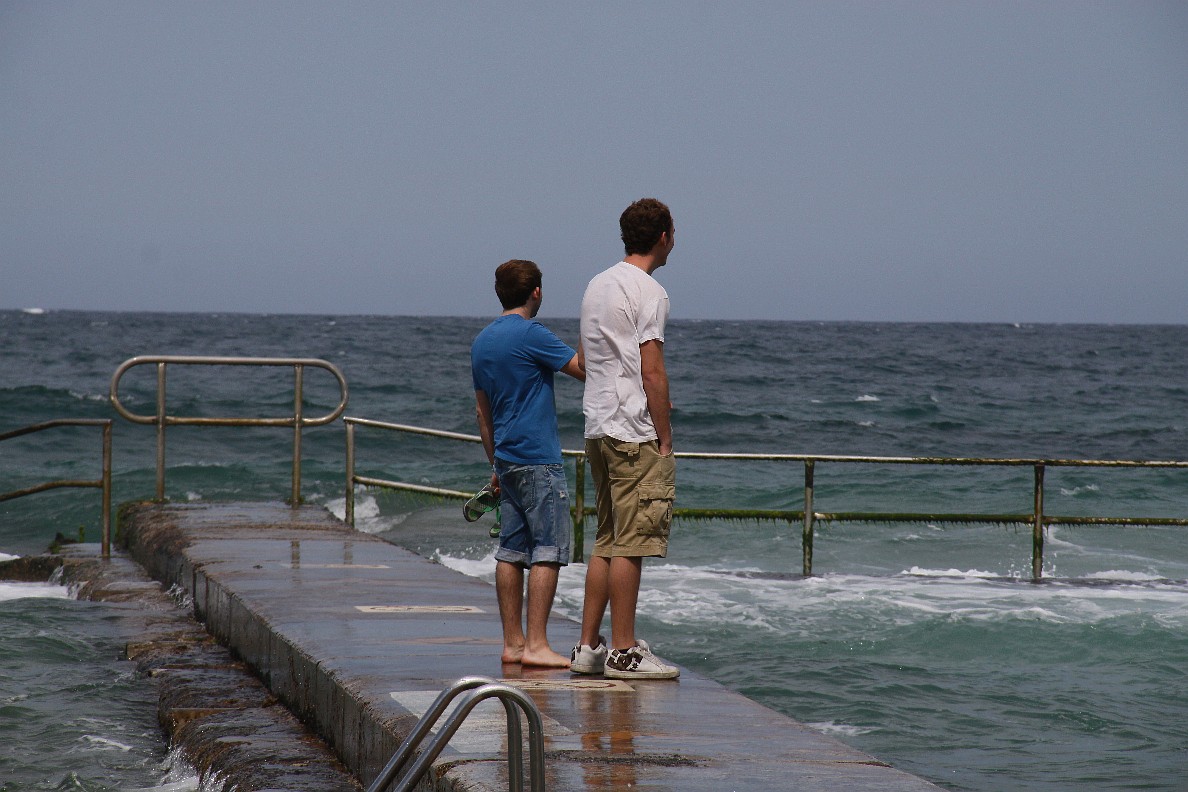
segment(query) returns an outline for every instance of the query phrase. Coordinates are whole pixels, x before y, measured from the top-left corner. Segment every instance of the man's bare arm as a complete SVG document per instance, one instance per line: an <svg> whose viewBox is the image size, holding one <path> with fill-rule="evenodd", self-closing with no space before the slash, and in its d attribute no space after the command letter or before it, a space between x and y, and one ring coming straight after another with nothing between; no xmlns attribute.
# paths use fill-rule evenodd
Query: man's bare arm
<svg viewBox="0 0 1188 792"><path fill-rule="evenodd" d="M663 356L663 342L658 340L649 340L640 345L642 382L649 412L656 430L660 453L667 454L672 451L672 438L670 414L671 410L668 379Z"/></svg>
<svg viewBox="0 0 1188 792"><path fill-rule="evenodd" d="M489 400L484 391L476 389L476 415L480 436L490 464L494 465L494 436L492 412ZM492 472L492 484L498 488L498 477Z"/></svg>
<svg viewBox="0 0 1188 792"><path fill-rule="evenodd" d="M580 381L585 381L586 377L584 366L584 358L582 354L580 346L579 347L578 353L560 369L560 371Z"/></svg>

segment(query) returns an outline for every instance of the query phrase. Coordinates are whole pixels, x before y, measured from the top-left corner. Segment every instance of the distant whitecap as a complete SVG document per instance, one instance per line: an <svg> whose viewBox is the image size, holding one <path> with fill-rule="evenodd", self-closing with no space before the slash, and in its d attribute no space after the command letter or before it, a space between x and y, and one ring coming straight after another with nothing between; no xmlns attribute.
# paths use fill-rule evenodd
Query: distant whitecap
<svg viewBox="0 0 1188 792"><path fill-rule="evenodd" d="M844 737L854 737L870 733L877 730L867 727L861 727L837 723L829 721L827 722L816 722L806 723L805 725L819 732L826 734Z"/></svg>

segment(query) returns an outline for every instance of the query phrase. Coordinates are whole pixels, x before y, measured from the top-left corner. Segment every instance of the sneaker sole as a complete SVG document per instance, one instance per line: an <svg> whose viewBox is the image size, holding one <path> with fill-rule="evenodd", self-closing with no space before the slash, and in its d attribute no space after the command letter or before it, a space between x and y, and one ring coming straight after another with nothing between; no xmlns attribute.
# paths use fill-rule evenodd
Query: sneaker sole
<svg viewBox="0 0 1188 792"><path fill-rule="evenodd" d="M576 667L571 665L569 670L573 673L583 675L599 675L604 673L604 667Z"/></svg>
<svg viewBox="0 0 1188 792"><path fill-rule="evenodd" d="M651 672L629 671L619 671L609 668L604 671L605 678L625 680L636 679L646 680L675 679L679 677L679 669L672 672Z"/></svg>

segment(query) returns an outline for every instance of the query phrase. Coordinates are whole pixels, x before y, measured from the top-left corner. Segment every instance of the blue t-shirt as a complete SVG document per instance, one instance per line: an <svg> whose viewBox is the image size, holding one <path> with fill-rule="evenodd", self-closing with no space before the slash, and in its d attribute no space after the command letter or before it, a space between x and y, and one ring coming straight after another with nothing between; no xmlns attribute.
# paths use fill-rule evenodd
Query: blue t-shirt
<svg viewBox="0 0 1188 792"><path fill-rule="evenodd" d="M475 391L484 391L491 406L494 431L495 455L502 460L519 464L560 464L562 460L554 397L554 374L574 357L575 351L539 322L510 314L498 318L477 335L471 347L472 375Z"/></svg>

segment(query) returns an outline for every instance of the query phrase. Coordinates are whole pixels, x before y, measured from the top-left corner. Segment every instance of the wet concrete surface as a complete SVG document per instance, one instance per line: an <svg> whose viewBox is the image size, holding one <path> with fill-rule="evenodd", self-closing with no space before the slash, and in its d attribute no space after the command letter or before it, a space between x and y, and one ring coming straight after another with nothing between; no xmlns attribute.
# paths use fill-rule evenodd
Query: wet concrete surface
<svg viewBox="0 0 1188 792"><path fill-rule="evenodd" d="M679 680L620 682L573 675L564 670L529 670L500 664L501 633L493 588L372 536L352 531L320 507L291 508L282 504L136 504L121 509L120 539L158 581L185 589L207 630L254 670L270 693L323 738L365 785L372 781L436 695L460 677L481 674L521 688L536 703L544 719L547 787L552 790L914 790L937 788L684 669ZM442 790L507 790L505 715L501 704L481 703L438 760L424 788ZM578 624L554 616L549 632L555 646L571 646L578 638ZM235 739L251 740L251 724L245 726Z"/></svg>

